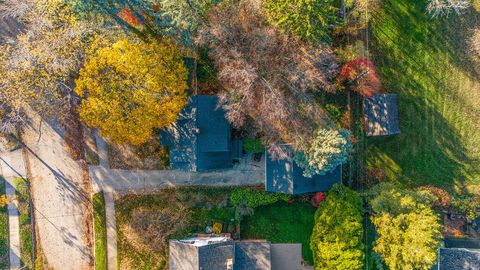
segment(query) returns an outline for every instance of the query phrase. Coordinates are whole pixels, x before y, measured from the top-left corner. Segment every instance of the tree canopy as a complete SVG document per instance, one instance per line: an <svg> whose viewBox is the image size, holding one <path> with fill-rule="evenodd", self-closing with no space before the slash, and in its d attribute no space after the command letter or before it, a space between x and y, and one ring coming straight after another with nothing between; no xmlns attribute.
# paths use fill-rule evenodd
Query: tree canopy
<svg viewBox="0 0 480 270"><path fill-rule="evenodd" d="M153 128L160 128L173 123L186 102L187 72L177 46L171 40L165 40L160 43L156 42L145 43L140 41L133 41L125 38L110 46L98 49L86 62L76 83L75 92L83 98L80 108L80 117L88 125L96 127L100 130L102 136L108 137L116 143L127 143L138 145L145 142L151 137Z"/></svg>
<svg viewBox="0 0 480 270"><path fill-rule="evenodd" d="M348 157L348 152L352 147L352 146L349 140L349 135L347 130L340 130L322 128L316 131L313 139L300 144L299 149L301 151L295 153L295 161L299 167L303 169L303 175L307 177L311 177L314 175L318 174L322 175L334 169L338 166L346 162Z"/></svg>
<svg viewBox="0 0 480 270"><path fill-rule="evenodd" d="M212 8L209 14L209 24L202 26L198 43L208 45L211 49L209 53L218 71L219 80L225 90L220 96L222 106L227 110L227 118L236 127L251 125L267 144L282 142L295 142L300 138L310 137L318 126L323 126L327 121L326 114L314 98L314 93L320 91L336 91L331 81L338 69L329 47L313 48L305 43L290 36L282 34L264 22L262 11L257 2L250 0L243 0L236 2L224 2Z"/></svg>
<svg viewBox="0 0 480 270"><path fill-rule="evenodd" d="M99 33L90 23L78 21L74 13L60 0L42 0L38 1L28 0L23 1L5 0L0 7L0 16L9 17L21 23L18 27L22 29L19 34L0 47L0 101L7 112L3 122L14 125L22 122L22 113L28 107L46 117L58 116L68 109L73 97L72 82L76 77L85 57L89 39Z"/></svg>
<svg viewBox="0 0 480 270"><path fill-rule="evenodd" d="M437 250L440 244L441 234L441 227L438 217L428 205L429 199L426 194L413 191L403 190L393 185L385 184L381 184L374 188L375 197L370 202L375 215L371 219L376 228L379 236L375 244L374 251L380 254L389 269L396 270L404 269L411 270L415 269L426 270L431 269L432 265L436 262L437 254Z"/></svg>
<svg viewBox="0 0 480 270"><path fill-rule="evenodd" d="M362 219L363 214L362 199L356 192L340 184L336 184L328 193L325 201L320 204L315 215L315 223L311 239L311 248L314 254L315 270L326 270L335 269L339 270L346 269L351 270L362 269L363 265L364 251L364 246L362 241L363 231Z"/></svg>
<svg viewBox="0 0 480 270"><path fill-rule="evenodd" d="M263 5L269 22L286 32L293 34L302 39L312 42L331 42L330 31L330 27L339 21L338 11L333 0L264 0Z"/></svg>
<svg viewBox="0 0 480 270"><path fill-rule="evenodd" d="M66 0L70 7L82 17L101 16L111 19L119 25L135 33L143 38L151 36L163 35L168 36L186 45L192 45L192 37L196 32L198 27L204 20L209 7L219 1L213 0L193 0L189 1L179 0L82 0Z"/></svg>

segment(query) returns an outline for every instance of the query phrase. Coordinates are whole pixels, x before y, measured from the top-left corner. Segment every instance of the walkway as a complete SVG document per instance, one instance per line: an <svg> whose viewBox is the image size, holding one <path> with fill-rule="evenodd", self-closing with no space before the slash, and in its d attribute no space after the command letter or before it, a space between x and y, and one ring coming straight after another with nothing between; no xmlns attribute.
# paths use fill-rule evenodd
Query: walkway
<svg viewBox="0 0 480 270"><path fill-rule="evenodd" d="M21 268L20 251L19 218L19 214L17 206L18 202L15 198L15 192L16 194L14 179L21 177L25 177L25 170L23 161L22 150L18 150L11 152L6 152L1 149L3 151L0 155L0 173L5 179L6 194L9 199L8 204L8 216L9 238L9 255L10 269L17 269Z"/></svg>
<svg viewBox="0 0 480 270"><path fill-rule="evenodd" d="M86 189L86 178L80 164L72 159L65 148L63 138L48 124L44 122L41 125L39 117L33 117L31 126L25 129L23 136L24 143L26 144L28 165L32 189L32 197L34 204L36 223L38 230L39 245L42 249L49 267L56 269L70 269L79 270L90 269L91 261L91 253L89 245L90 235L88 229L87 217L88 213L89 193Z"/></svg>
<svg viewBox="0 0 480 270"><path fill-rule="evenodd" d="M152 193L161 189L169 187L198 185L202 186L248 186L259 185L264 182L264 172L263 168L242 164L233 169L201 173L173 170L127 170L109 169L108 162L108 152L107 145L101 137L96 136L97 145L97 149L100 159L100 164L105 164L102 159L106 161L106 166L90 166L89 170L94 192L103 191L105 196L106 219L107 221L107 262L109 270L115 270L117 265L117 236L115 211L115 207L114 203L115 197L128 194L141 194Z"/></svg>

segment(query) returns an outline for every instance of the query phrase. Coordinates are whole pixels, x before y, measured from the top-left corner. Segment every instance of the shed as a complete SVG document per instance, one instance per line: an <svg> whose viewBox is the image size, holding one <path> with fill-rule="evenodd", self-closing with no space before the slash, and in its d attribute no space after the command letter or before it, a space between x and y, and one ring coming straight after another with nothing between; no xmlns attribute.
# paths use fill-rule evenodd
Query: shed
<svg viewBox="0 0 480 270"><path fill-rule="evenodd" d="M439 248L438 270L480 270L480 250L476 249L456 248Z"/></svg>
<svg viewBox="0 0 480 270"><path fill-rule="evenodd" d="M166 129L162 130L160 137L162 144L170 147L170 164L172 169L180 169L192 171L202 171L228 168L232 166L232 146L231 129L230 125L225 117L225 111L217 106L218 102L218 97L214 96L193 96L189 98L187 106L182 110L176 123Z"/></svg>
<svg viewBox="0 0 480 270"><path fill-rule="evenodd" d="M280 146L284 149L288 156L286 159L275 159L266 151L265 168L265 189L269 192L276 192L290 194L294 195L312 192L321 192L328 191L335 183L341 183L341 166L339 166L324 175L315 175L311 178L303 176L303 169L298 166L293 159L293 153L292 146L288 144Z"/></svg>
<svg viewBox="0 0 480 270"><path fill-rule="evenodd" d="M398 134L400 133L400 128L398 110L398 99L396 94L382 94L369 97L364 99L363 103L363 107L365 127L365 132L367 136L382 136Z"/></svg>

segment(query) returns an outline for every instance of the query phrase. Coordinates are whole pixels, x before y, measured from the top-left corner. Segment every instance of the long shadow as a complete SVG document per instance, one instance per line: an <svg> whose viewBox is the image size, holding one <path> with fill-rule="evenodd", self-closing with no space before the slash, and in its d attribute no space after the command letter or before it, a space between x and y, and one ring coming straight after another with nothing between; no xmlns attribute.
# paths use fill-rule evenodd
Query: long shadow
<svg viewBox="0 0 480 270"><path fill-rule="evenodd" d="M478 167L479 158L471 147L467 148L466 139L473 140L459 133L459 128L453 126L452 121L449 110L458 109L461 113L453 115L461 125L460 130L473 123L476 119L465 119L464 115L480 115L480 110L472 105L450 84L448 80L455 80L449 72L452 65L460 69L474 79L479 79L477 71L471 68L471 59L463 52L458 52L462 45L459 42L458 25L450 26L458 20L478 20L478 12L470 10L464 19L431 19L425 13L425 1L385 1L383 12L376 15L372 30L372 47L373 57L388 92L397 92L399 99L399 113L402 134L385 138L371 138L367 140L369 166L383 168L390 177L409 185L435 184L446 188L450 191L465 192L467 185L477 182L480 171ZM448 104L454 104L456 108L447 108Z"/></svg>
<svg viewBox="0 0 480 270"><path fill-rule="evenodd" d="M72 180L66 177L63 172L56 170L47 163L36 154L31 148L24 144L23 146L53 174L59 186L57 188L60 192L64 193L65 189L69 193L65 196L67 196L75 202L83 204L87 206L92 205L85 191L76 184L74 184ZM61 226L56 225L52 220L43 213L33 204L32 206L33 210L37 213L37 219L41 218L45 220L61 234L63 240L67 245L72 246L76 248L86 257L90 257L89 253L82 244L75 244L75 241L84 241L81 239L79 239L74 235L68 231L68 228ZM62 207L53 205L50 207Z"/></svg>

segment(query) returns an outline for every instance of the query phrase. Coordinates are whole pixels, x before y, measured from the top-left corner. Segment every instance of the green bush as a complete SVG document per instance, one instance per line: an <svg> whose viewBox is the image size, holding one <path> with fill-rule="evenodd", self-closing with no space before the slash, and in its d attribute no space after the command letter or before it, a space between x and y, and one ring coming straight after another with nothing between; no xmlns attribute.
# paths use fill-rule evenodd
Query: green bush
<svg viewBox="0 0 480 270"><path fill-rule="evenodd" d="M245 152L250 153L261 153L264 151L265 147L261 141L261 140L257 138L255 139L251 138L247 138L243 140L243 144Z"/></svg>
<svg viewBox="0 0 480 270"><path fill-rule="evenodd" d="M254 208L261 206L272 204L279 201L288 201L291 197L290 195L279 193L269 193L264 191L260 191L246 188L239 188L234 190L230 198L231 203L235 206L245 206L249 207Z"/></svg>
<svg viewBox="0 0 480 270"><path fill-rule="evenodd" d="M340 184L336 184L328 193L325 201L321 203L315 214L315 223L311 239L310 245L313 252L316 270L325 269L335 269L339 270L343 269L347 270L362 269L364 256L364 246L362 239L364 232L362 221L363 210L361 197L354 191Z"/></svg>
<svg viewBox="0 0 480 270"><path fill-rule="evenodd" d="M94 235L95 237L94 241L95 249L95 270L107 270L107 241L106 224L105 201L103 192L98 193L94 194L92 199L93 203L94 225Z"/></svg>

